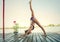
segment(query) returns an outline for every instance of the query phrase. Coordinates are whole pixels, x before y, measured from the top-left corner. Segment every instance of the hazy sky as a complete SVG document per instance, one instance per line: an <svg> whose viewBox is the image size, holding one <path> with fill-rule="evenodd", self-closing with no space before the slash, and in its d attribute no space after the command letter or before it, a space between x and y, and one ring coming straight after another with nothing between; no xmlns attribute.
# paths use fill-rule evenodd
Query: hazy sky
<svg viewBox="0 0 60 42"><path fill-rule="evenodd" d="M20 26L29 26L30 25L30 21L31 13L29 7L29 0L5 0L5 27L9 27L13 26L13 21L16 20L17 22L17 24L18 22ZM60 24L60 0L32 0L32 5L35 15L35 16L40 23L42 25L55 24ZM2 27L2 0L0 0L0 27Z"/></svg>

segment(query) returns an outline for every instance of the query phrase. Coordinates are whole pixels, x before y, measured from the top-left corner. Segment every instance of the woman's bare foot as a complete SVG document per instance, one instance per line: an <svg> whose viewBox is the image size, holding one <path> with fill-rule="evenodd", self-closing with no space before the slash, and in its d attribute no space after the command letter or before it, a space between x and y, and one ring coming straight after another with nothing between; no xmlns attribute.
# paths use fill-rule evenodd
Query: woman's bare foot
<svg viewBox="0 0 60 42"><path fill-rule="evenodd" d="M46 34L42 35L46 37L47 35Z"/></svg>

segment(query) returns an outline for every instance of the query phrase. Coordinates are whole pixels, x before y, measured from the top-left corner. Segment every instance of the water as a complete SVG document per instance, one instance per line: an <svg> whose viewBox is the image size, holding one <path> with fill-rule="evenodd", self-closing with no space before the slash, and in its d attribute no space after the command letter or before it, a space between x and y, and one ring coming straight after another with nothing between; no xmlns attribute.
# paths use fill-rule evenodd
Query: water
<svg viewBox="0 0 60 42"><path fill-rule="evenodd" d="M44 27L45 31L48 32L54 32L59 33L60 31L60 27ZM15 31L12 29L5 29L5 33L13 33ZM42 32L41 28L34 28L36 29L32 30L32 32ZM29 28L24 28L26 29L18 29L19 34L20 33L24 33L25 30ZM0 29L0 33L2 33L2 29Z"/></svg>

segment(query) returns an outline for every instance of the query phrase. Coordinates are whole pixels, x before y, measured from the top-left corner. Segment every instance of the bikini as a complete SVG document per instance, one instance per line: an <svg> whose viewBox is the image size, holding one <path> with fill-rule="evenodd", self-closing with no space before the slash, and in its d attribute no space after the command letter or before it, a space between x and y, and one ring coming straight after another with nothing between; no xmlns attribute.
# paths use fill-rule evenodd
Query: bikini
<svg viewBox="0 0 60 42"><path fill-rule="evenodd" d="M32 16L30 20L33 20L33 18ZM33 31L34 29L34 25L32 29ZM25 31L25 32L26 33L28 30ZM28 34L29 34L29 33L28 32Z"/></svg>
<svg viewBox="0 0 60 42"><path fill-rule="evenodd" d="M32 16L30 20L33 20L33 18Z"/></svg>
<svg viewBox="0 0 60 42"><path fill-rule="evenodd" d="M33 20L33 18L32 16L30 20ZM34 29L34 25L32 29L33 31Z"/></svg>

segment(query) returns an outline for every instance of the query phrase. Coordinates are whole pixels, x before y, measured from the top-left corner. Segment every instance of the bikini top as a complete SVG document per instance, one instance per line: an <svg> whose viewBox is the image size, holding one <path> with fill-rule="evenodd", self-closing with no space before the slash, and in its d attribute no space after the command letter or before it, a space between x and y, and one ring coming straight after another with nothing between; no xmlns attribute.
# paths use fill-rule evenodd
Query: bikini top
<svg viewBox="0 0 60 42"><path fill-rule="evenodd" d="M32 16L30 20L33 20L33 18Z"/></svg>

